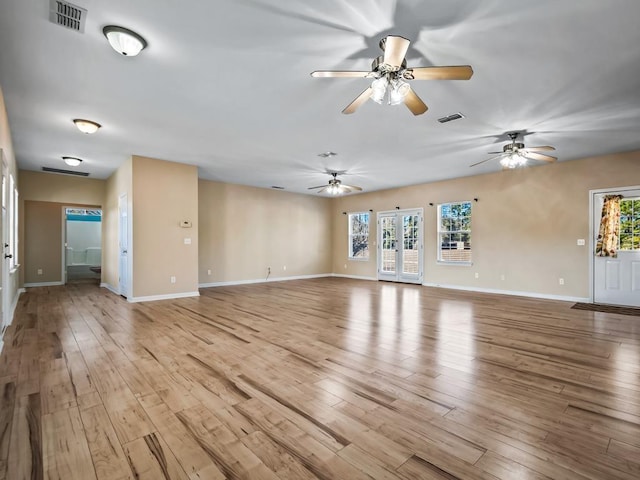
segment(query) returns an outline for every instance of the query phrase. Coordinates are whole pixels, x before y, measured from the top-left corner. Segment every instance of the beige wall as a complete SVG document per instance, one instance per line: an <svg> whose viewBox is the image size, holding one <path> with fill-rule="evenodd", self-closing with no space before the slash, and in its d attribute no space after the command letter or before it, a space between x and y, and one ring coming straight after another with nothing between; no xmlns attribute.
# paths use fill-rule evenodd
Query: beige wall
<svg viewBox="0 0 640 480"><path fill-rule="evenodd" d="M2 159L0 160L6 162L8 173L12 175L16 181L20 181L13 147L11 138L11 134L2 90L0 87L0 148ZM19 288L21 284L20 277L21 267L10 274L8 285L1 285L7 291L6 298L14 304L17 299ZM19 253L19 262L21 262L21 247L19 243L18 247ZM22 217L22 206L20 201L19 210L19 216ZM22 222L20 217L19 226L19 232L22 231ZM4 305L3 309L10 309L11 305ZM0 225L0 239L1 237L1 227ZM18 187L20 193L20 188Z"/></svg>
<svg viewBox="0 0 640 480"><path fill-rule="evenodd" d="M341 212L374 209L371 233L372 242L376 237L375 212L400 208L424 207L425 256L424 283L585 298L589 296L589 190L613 187L640 185L640 152L633 152L483 175L339 198L333 204L334 235L333 240L333 269L335 273L372 277L376 277L376 249L372 248L369 262L347 260L347 219ZM480 199L473 203L472 224L473 265L469 267L436 264L437 248L436 229L438 208L429 204L470 200L474 198ZM576 246L578 238L586 239L587 246ZM559 286L559 278L564 278L565 286Z"/></svg>
<svg viewBox="0 0 640 480"><path fill-rule="evenodd" d="M119 204L120 198L123 194L127 194L128 212L132 211L131 205L132 201L132 161L130 157L126 162L117 169L109 178L106 182L105 189L105 197L103 211L103 247L102 270L102 283L107 285L111 290L119 291L119 256L120 252L119 245ZM129 292L120 292L126 296Z"/></svg>
<svg viewBox="0 0 640 480"><path fill-rule="evenodd" d="M105 180L32 171L20 170L20 195L23 200L93 205L98 206L103 204L106 186Z"/></svg>
<svg viewBox="0 0 640 480"><path fill-rule="evenodd" d="M143 157L134 156L132 170L133 188L133 216L133 297L184 294L198 292L198 167ZM183 228L179 226L181 221L191 221L192 228ZM170 276L176 276L176 284L170 284ZM184 244L184 238L191 238L191 245Z"/></svg>
<svg viewBox="0 0 640 480"><path fill-rule="evenodd" d="M23 264L24 284L62 282L62 213L63 205L59 203L24 201L24 213L25 221L23 241L25 254ZM38 269L42 269L42 275L37 274Z"/></svg>
<svg viewBox="0 0 640 480"><path fill-rule="evenodd" d="M328 199L273 190L199 180L199 213L200 235L199 279L201 284L265 279L267 274L267 267L271 267L271 278L331 273L331 207Z"/></svg>

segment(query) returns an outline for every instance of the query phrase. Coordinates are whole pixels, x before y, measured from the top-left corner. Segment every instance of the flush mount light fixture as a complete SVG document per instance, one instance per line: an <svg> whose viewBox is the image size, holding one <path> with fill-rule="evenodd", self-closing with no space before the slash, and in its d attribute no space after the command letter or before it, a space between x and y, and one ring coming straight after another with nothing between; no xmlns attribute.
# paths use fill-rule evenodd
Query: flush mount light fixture
<svg viewBox="0 0 640 480"><path fill-rule="evenodd" d="M67 165L72 166L78 166L82 163L82 159L75 157L63 156L62 158Z"/></svg>
<svg viewBox="0 0 640 480"><path fill-rule="evenodd" d="M103 32L112 48L123 56L137 56L143 49L147 47L147 43L144 38L135 32L120 26L108 25L103 28Z"/></svg>
<svg viewBox="0 0 640 480"><path fill-rule="evenodd" d="M92 134L96 132L102 126L97 123L90 120L82 119L73 119L73 122L79 130L83 133L88 134Z"/></svg>

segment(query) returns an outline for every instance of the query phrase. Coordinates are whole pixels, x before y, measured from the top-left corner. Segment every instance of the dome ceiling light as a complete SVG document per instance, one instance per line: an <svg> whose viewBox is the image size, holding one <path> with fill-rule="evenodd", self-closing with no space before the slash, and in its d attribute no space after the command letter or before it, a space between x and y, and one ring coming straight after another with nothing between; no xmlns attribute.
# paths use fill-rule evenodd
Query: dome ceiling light
<svg viewBox="0 0 640 480"><path fill-rule="evenodd" d="M120 26L109 25L103 28L103 32L109 43L114 50L124 56L137 56L143 49L147 47L147 43L144 38L135 32Z"/></svg>
<svg viewBox="0 0 640 480"><path fill-rule="evenodd" d="M98 131L98 130L102 126L96 122L90 120L82 119L73 119L73 122L79 130L83 133L88 134L92 134Z"/></svg>
<svg viewBox="0 0 640 480"><path fill-rule="evenodd" d="M63 156L62 158L67 165L75 167L80 165L82 163L82 159L80 159L76 157Z"/></svg>

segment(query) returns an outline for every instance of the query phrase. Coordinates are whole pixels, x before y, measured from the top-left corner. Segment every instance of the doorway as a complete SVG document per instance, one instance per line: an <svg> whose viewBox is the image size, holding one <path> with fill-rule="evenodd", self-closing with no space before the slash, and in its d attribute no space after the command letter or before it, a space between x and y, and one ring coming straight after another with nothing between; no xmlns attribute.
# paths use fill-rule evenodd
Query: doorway
<svg viewBox="0 0 640 480"><path fill-rule="evenodd" d="M64 213L63 244L64 248L63 263L63 273L64 283L72 283L99 282L101 278L102 246L102 209L90 208L64 207Z"/></svg>
<svg viewBox="0 0 640 480"><path fill-rule="evenodd" d="M378 280L421 284L423 280L423 209L398 210L389 212L381 212L377 213L378 237L378 251L377 260Z"/></svg>
<svg viewBox="0 0 640 480"><path fill-rule="evenodd" d="M614 189L591 191L591 239L590 243L592 264L591 298L593 302L614 305L640 307L640 186ZM595 256L595 250L599 230L602 208L606 195L622 195L620 202L620 234L617 253L617 257L605 257Z"/></svg>

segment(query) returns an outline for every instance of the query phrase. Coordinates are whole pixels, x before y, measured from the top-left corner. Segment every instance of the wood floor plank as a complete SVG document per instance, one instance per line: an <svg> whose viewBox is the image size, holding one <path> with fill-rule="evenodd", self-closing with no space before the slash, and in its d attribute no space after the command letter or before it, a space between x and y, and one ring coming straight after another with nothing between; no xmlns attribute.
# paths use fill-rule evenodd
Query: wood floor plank
<svg viewBox="0 0 640 480"><path fill-rule="evenodd" d="M132 473L120 443L110 421L106 411L102 405L98 405L80 411L81 417L86 435L89 448L98 480L110 480L133 479Z"/></svg>
<svg viewBox="0 0 640 480"><path fill-rule="evenodd" d="M31 288L20 297L13 322L6 330L0 362L0 479L123 479L135 478L207 480L225 479L436 479L635 480L640 477L640 318L571 309L571 303L339 278L324 278L202 289L199 297L133 304L90 283Z"/></svg>
<svg viewBox="0 0 640 480"><path fill-rule="evenodd" d="M132 472L133 472L133 478L143 480L188 480L188 477L176 460L173 454L160 436L153 432L143 437L123 445L123 447Z"/></svg>
<svg viewBox="0 0 640 480"><path fill-rule="evenodd" d="M91 480L97 477L91 457L78 407L75 407L43 415L42 420L43 456L43 468L46 479Z"/></svg>
<svg viewBox="0 0 640 480"><path fill-rule="evenodd" d="M22 396L17 399L13 416L13 422L7 474L7 479L25 479L40 480L44 478L43 463L42 436L41 400L38 392L26 396Z"/></svg>

